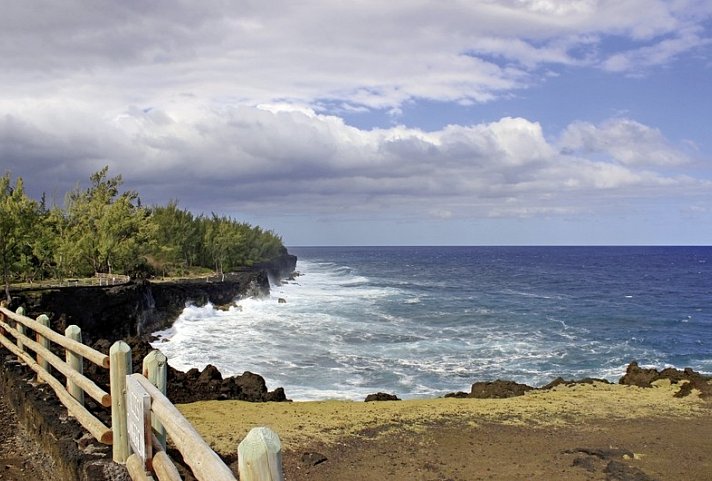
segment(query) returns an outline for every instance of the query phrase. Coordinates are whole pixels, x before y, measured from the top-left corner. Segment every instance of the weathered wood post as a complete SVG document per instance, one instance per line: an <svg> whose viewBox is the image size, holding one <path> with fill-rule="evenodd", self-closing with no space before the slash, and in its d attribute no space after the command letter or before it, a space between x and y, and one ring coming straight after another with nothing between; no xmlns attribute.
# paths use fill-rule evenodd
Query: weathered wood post
<svg viewBox="0 0 712 481"><path fill-rule="evenodd" d="M19 334L23 335L27 335L26 327L22 323L15 321L15 327ZM24 351L24 344L19 336L16 341L18 348L22 351ZM16 309L16 314L24 316L25 314L25 308L21 306Z"/></svg>
<svg viewBox="0 0 712 481"><path fill-rule="evenodd" d="M0 301L0 307L6 307L7 303L4 299L3 301ZM5 316L1 311L0 314L0 321L5 322ZM5 336L6 334L5 330L1 327L0 328L0 335Z"/></svg>
<svg viewBox="0 0 712 481"><path fill-rule="evenodd" d="M190 423L166 397L141 374L134 374L131 376L136 378L150 395L152 400L152 414L160 419L170 434L172 442L181 453L185 462L189 465L193 472L194 477L200 480L221 481L236 481L235 477L232 472L219 457L201 437Z"/></svg>
<svg viewBox="0 0 712 481"><path fill-rule="evenodd" d="M83 357L67 348L65 351L65 358L67 363L72 369L80 374L83 374ZM67 390L73 398L75 398L80 404L84 405L84 393L83 389L67 378ZM70 325L65 330L65 336L70 339L74 340L81 343L82 339L81 329L75 325Z"/></svg>
<svg viewBox="0 0 712 481"><path fill-rule="evenodd" d="M144 358L143 363L142 374L164 395L166 395L167 385L167 357L158 350L153 350ZM152 426L163 450L166 450L166 432L164 427L155 416L152 420Z"/></svg>
<svg viewBox="0 0 712 481"><path fill-rule="evenodd" d="M126 467L130 477L132 481L152 481L155 479L147 473L144 465L140 457L136 454L132 454L127 458Z"/></svg>
<svg viewBox="0 0 712 481"><path fill-rule="evenodd" d="M110 361L110 391L112 403L111 409L112 417L113 447L113 461L119 463L125 463L129 455L129 447L127 427L126 384L126 376L131 373L132 369L131 349L124 341L117 341L112 346L109 353Z"/></svg>
<svg viewBox="0 0 712 481"><path fill-rule="evenodd" d="M160 481L183 481L177 469L166 453L163 451L158 451L153 458L153 468L156 475Z"/></svg>
<svg viewBox="0 0 712 481"><path fill-rule="evenodd" d="M50 349L50 340L38 333L36 333L36 342L40 344L43 347L48 350ZM49 362L42 357L38 352L36 358L38 363L45 371L50 372L50 367ZM38 316L36 320L41 324L49 328L50 326L50 321L48 315L43 314Z"/></svg>
<svg viewBox="0 0 712 481"><path fill-rule="evenodd" d="M238 447L238 472L240 481L283 481L283 475L281 455L281 443L277 434L268 428L260 427L251 430Z"/></svg>

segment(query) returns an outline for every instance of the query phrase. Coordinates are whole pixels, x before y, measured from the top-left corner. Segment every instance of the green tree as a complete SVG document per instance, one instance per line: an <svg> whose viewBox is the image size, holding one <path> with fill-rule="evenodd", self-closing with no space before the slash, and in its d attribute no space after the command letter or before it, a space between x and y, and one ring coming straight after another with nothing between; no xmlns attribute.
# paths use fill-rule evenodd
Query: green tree
<svg viewBox="0 0 712 481"><path fill-rule="evenodd" d="M152 227L145 209L136 205L138 195L135 191L118 192L122 182L121 176L107 177L108 166L90 176L91 184L88 189L82 190L78 187L68 194L66 213L67 231L60 244L59 254L72 273L80 274L113 272L111 270L124 270L136 263L151 236Z"/></svg>
<svg viewBox="0 0 712 481"><path fill-rule="evenodd" d="M7 302L11 300L9 288L11 278L30 271L34 258L32 248L37 222L40 216L39 204L25 195L23 179L18 177L13 188L11 183L10 174L6 173L0 180L0 263Z"/></svg>
<svg viewBox="0 0 712 481"><path fill-rule="evenodd" d="M156 262L164 271L179 268L188 268L198 263L199 254L202 249L203 237L199 221L188 211L179 209L177 201L173 200L166 206L159 206L151 208L151 220L155 226L154 237L154 247L152 254Z"/></svg>

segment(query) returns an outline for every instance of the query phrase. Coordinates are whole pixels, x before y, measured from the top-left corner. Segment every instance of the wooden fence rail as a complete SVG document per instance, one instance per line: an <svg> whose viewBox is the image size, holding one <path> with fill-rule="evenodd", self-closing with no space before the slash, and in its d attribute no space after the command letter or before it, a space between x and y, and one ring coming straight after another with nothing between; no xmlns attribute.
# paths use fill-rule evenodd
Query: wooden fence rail
<svg viewBox="0 0 712 481"><path fill-rule="evenodd" d="M37 375L39 380L48 384L68 410L99 442L111 445L113 441L112 430L106 426L97 418L86 409L82 403L70 395L64 386L51 374L49 365L51 365L104 406L111 404L111 396L100 388L92 381L72 369L63 361L42 344L43 339L49 339L82 356L86 354L101 365L105 364L104 355L78 342L68 339L53 331L41 323L19 314L10 311L4 307L0 307L0 324L3 334L0 338L0 343L7 349L28 365ZM35 331L40 342L33 340L18 329L8 324L7 319L15 320L17 326L23 326ZM35 352L37 360L24 350L29 349ZM15 343L8 340L7 333L15 337Z"/></svg>
<svg viewBox="0 0 712 481"><path fill-rule="evenodd" d="M99 366L105 368L109 369L109 356L97 351L82 343L66 337L54 331L50 328L28 317L14 313L5 307L0 307L0 312L8 318L20 323L40 334L51 341L67 349L68 349Z"/></svg>
<svg viewBox="0 0 712 481"><path fill-rule="evenodd" d="M0 344L11 352L35 372L39 380L48 384L68 411L101 443L112 445L114 462L125 464L133 481L155 481L154 474L159 481L180 481L181 477L165 451L167 436L180 453L198 481L237 481L232 472L202 438L194 428L165 396L167 366L166 357L159 351L153 351L143 360L143 374L132 374L131 349L121 340L113 344L108 356L81 343L81 330L76 326L68 326L64 336L52 330L45 319L34 320L24 315L24 311L13 312L0 304ZM238 448L240 481L282 481L281 446L278 436L266 428L254 428ZM145 449L141 454L130 440L130 418L127 386L137 386L147 396L145 424L141 428ZM109 370L110 390L109 394L83 374L83 359ZM111 428L105 425L84 407L85 392L104 407L111 407ZM49 341L65 348L65 361L50 350ZM51 374L52 367L66 377L66 387ZM29 336L28 329L35 332L35 340Z"/></svg>
<svg viewBox="0 0 712 481"><path fill-rule="evenodd" d="M169 437L183 456L185 461L191 468L195 477L201 481L237 481L232 472L202 438L195 429L163 394L141 374L133 374L129 377L133 377L151 397L151 415L157 417L166 430Z"/></svg>

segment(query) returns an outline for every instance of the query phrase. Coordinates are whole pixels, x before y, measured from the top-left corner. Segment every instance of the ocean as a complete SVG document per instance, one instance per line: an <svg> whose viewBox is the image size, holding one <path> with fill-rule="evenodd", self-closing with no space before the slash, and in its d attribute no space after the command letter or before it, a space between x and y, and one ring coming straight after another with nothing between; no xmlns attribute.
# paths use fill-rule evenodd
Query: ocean
<svg viewBox="0 0 712 481"><path fill-rule="evenodd" d="M391 392L404 399L440 396L452 391L468 391L474 381L506 379L541 387L559 375L567 379L593 377L617 381L632 360L651 367L691 367L706 374L712 372L712 247L301 247L288 249L298 256L298 278L273 287L270 298L238 300L227 312L211 307L188 306L170 329L156 333L161 339L154 344L168 356L170 365L183 370L213 364L226 376L251 371L264 376L270 389L283 386L288 397L295 400L347 399L362 400L368 393Z"/></svg>

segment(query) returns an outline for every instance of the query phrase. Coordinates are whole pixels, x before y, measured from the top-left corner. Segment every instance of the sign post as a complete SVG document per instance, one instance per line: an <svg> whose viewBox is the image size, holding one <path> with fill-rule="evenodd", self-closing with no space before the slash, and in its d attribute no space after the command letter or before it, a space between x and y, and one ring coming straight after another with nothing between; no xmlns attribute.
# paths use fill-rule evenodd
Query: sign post
<svg viewBox="0 0 712 481"><path fill-rule="evenodd" d="M145 470L150 470L152 458L151 425L151 399L149 394L133 376L140 376L140 374L133 374L126 377L127 419L127 427L130 449L140 457L144 464Z"/></svg>

